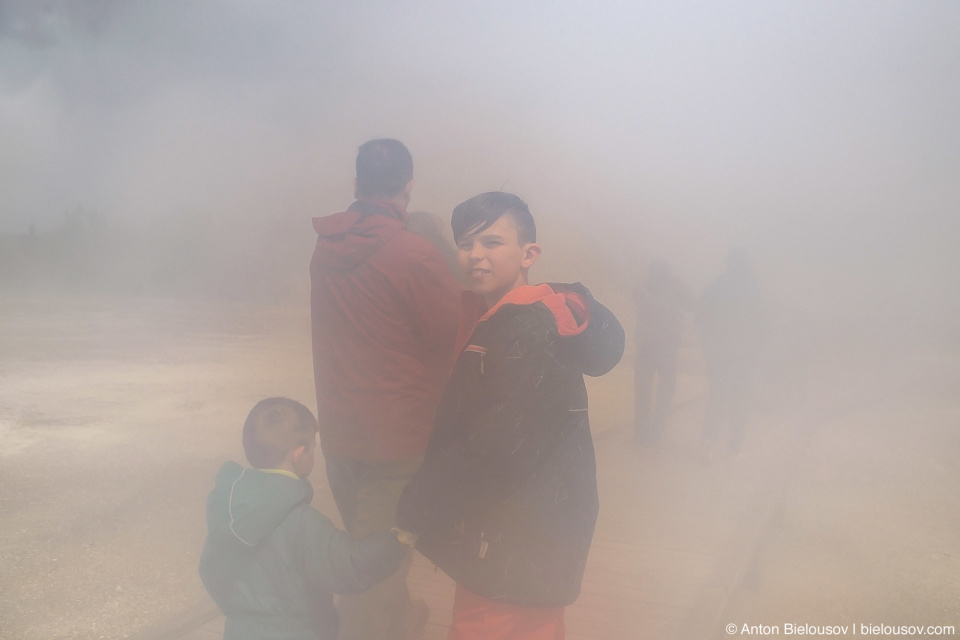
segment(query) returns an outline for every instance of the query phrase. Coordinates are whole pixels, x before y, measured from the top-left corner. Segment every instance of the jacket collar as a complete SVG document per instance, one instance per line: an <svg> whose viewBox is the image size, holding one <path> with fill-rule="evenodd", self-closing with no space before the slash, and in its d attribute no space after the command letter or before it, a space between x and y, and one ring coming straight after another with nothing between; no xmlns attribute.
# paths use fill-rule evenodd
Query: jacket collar
<svg viewBox="0 0 960 640"><path fill-rule="evenodd" d="M483 297L469 290L462 292L460 322L458 332L457 351L458 355L467 344L477 324L491 318L504 304L520 305L529 305L539 302L543 303L555 317L559 334L563 336L577 335L588 327L590 314L586 300L578 292L567 290L556 292L549 284L544 283L537 285L525 285L511 290L489 310Z"/></svg>
<svg viewBox="0 0 960 640"><path fill-rule="evenodd" d="M385 215L406 222L408 218L407 211L391 201L379 199L369 199L361 198L349 206L348 211L355 211L360 213L361 217L365 217L375 215Z"/></svg>

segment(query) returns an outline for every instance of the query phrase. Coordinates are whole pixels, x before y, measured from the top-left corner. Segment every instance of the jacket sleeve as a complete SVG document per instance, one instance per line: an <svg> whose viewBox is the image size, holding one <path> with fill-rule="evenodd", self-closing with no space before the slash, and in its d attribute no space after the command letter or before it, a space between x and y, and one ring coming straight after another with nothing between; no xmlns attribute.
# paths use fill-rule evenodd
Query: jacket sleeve
<svg viewBox="0 0 960 640"><path fill-rule="evenodd" d="M229 595L230 591L230 575L231 559L223 550L222 545L215 544L209 533L202 550L199 565L199 574L202 582L209 595L221 610L226 612L230 605Z"/></svg>
<svg viewBox="0 0 960 640"><path fill-rule="evenodd" d="M303 565L308 583L320 585L328 584L334 593L348 595L362 592L394 573L407 553L406 547L397 541L395 533L388 531L379 532L359 541L352 541L345 532L339 529L325 516L313 509L306 509L303 531L306 539L302 541Z"/></svg>
<svg viewBox="0 0 960 640"><path fill-rule="evenodd" d="M536 470L540 455L559 438L559 415L567 412L564 395L572 375L558 363L553 346L556 342L556 329L550 330L543 321L526 312L512 318L507 335L495 345L490 345L484 359L485 368L479 410L458 412L456 417L458 436L445 442L435 438L427 452L423 465L405 489L398 507L398 525L405 529L423 533L472 511L501 500L521 487Z"/></svg>
<svg viewBox="0 0 960 640"><path fill-rule="evenodd" d="M578 294L587 304L590 316L589 323L584 331L574 336L561 337L557 349L558 359L562 365L576 368L584 374L593 377L604 375L614 368L622 358L625 345L625 332L615 315L606 307L595 299L585 287L578 283L567 285L551 283L551 287L557 292L570 291Z"/></svg>

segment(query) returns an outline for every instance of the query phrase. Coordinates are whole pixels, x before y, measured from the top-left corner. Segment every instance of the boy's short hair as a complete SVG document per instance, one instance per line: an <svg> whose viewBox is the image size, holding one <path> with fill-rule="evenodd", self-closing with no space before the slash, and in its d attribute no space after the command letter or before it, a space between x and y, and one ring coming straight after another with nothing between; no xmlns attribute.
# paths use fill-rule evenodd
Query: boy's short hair
<svg viewBox="0 0 960 640"><path fill-rule="evenodd" d="M300 446L308 446L314 439L318 430L318 424L311 411L301 403L285 398L276 397L263 400L257 403L248 415L243 428L243 448L249 464L255 468L274 468L283 462L287 455Z"/></svg>
<svg viewBox="0 0 960 640"><path fill-rule="evenodd" d="M376 139L367 142L360 146L356 160L356 191L358 197L379 198L388 198L396 195L402 191L413 176L413 163L411 155L403 143L394 139Z"/></svg>
<svg viewBox="0 0 960 640"><path fill-rule="evenodd" d="M497 191L483 193L465 201L455 207L452 214L451 223L454 239L458 242L464 235L477 233L491 226L502 216L510 215L516 223L518 238L520 245L536 241L536 226L528 207L524 201L515 195Z"/></svg>

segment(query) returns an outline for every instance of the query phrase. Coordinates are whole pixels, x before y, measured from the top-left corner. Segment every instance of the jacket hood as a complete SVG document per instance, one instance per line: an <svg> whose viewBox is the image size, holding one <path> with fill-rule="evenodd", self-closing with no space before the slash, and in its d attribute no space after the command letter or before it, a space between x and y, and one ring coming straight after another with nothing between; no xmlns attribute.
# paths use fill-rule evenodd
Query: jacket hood
<svg viewBox="0 0 960 640"><path fill-rule="evenodd" d="M566 284L545 283L519 287L510 291L493 307L484 311L485 303L482 297L470 291L464 291L457 354L464 349L477 324L491 318L503 305L529 305L541 303L554 315L560 339L558 354L564 366L571 366L590 376L598 376L607 373L620 361L624 349L625 339L623 328L611 312L593 298L589 291L580 283Z"/></svg>
<svg viewBox="0 0 960 640"><path fill-rule="evenodd" d="M557 322L558 333L562 336L570 336L579 334L587 328L590 318L589 308L581 293L570 288L565 290L561 285L555 285L557 289L548 284L529 285L516 288L509 292L479 319L483 321L490 317L502 306L506 304L526 305L541 302L550 310Z"/></svg>
<svg viewBox="0 0 960 640"><path fill-rule="evenodd" d="M323 217L313 218L313 226L318 235L314 259L324 267L337 270L348 270L362 263L395 236L406 229L406 212L391 203L371 200L358 200L346 211Z"/></svg>
<svg viewBox="0 0 960 640"><path fill-rule="evenodd" d="M274 530L294 508L304 503L309 504L313 496L313 489L308 480L243 467L234 462L226 462L217 474L215 486L207 501L207 525L211 535L235 540L238 546L256 546Z"/></svg>

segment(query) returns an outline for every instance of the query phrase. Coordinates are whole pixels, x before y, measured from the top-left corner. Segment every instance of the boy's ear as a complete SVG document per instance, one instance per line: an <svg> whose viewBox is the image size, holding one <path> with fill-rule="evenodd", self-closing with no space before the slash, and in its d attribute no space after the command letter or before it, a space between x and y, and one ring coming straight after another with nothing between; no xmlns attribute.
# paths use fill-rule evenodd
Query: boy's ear
<svg viewBox="0 0 960 640"><path fill-rule="evenodd" d="M305 453L306 447L305 445L301 445L290 453L290 457L291 461L295 464L299 464L299 461Z"/></svg>
<svg viewBox="0 0 960 640"><path fill-rule="evenodd" d="M542 251L542 246L534 242L535 243L528 243L523 246L523 260L521 265L523 269L528 269L536 263L540 256Z"/></svg>

